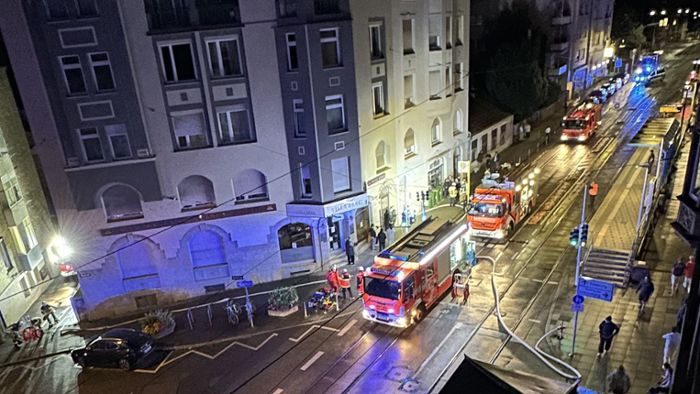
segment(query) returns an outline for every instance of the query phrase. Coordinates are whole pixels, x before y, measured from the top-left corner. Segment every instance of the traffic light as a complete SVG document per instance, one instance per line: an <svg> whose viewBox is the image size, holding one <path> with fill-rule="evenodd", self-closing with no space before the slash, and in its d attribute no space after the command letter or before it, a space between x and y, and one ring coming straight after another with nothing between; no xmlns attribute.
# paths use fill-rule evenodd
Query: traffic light
<svg viewBox="0 0 700 394"><path fill-rule="evenodd" d="M588 233L588 229L589 227L588 223L583 223L581 226L581 245L582 247L586 245Z"/></svg>
<svg viewBox="0 0 700 394"><path fill-rule="evenodd" d="M570 233L569 242L572 246L576 247L578 243L579 235L579 228L578 226L574 228L573 228Z"/></svg>

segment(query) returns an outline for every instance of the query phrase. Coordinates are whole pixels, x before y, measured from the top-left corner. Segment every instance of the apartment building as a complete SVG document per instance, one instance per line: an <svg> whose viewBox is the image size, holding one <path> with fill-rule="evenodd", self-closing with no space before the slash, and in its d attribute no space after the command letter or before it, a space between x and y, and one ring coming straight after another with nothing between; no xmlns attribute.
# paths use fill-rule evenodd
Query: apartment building
<svg viewBox="0 0 700 394"><path fill-rule="evenodd" d="M373 224L384 226L387 219L394 225L399 225L413 214L420 213L420 204L415 194L443 185L444 179L457 177L458 161L467 160L471 138L467 129L469 72L469 0L433 0L414 2L391 0L379 2L368 0L352 0L351 6L357 91L357 107L363 166L363 177L370 203Z"/></svg>

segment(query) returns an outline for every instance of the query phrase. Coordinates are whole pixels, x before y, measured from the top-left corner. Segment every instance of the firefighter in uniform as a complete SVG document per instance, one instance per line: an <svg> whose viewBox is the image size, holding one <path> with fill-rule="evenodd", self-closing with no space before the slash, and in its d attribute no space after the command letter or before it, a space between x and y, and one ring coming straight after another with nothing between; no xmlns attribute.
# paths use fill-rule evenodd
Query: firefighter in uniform
<svg viewBox="0 0 700 394"><path fill-rule="evenodd" d="M598 192L598 185L594 180L594 182L590 184L588 194L589 192L590 201L590 205L592 209L594 207L595 197L597 196Z"/></svg>
<svg viewBox="0 0 700 394"><path fill-rule="evenodd" d="M363 267L359 267L359 270L356 278L357 280L357 287L358 295L361 296L364 294L364 275L365 275Z"/></svg>
<svg viewBox="0 0 700 394"><path fill-rule="evenodd" d="M349 274L347 269L343 269L343 270L342 274L338 276L338 282L342 292L342 297L344 301L346 298L346 292L350 294L351 299L353 297L351 289L351 275Z"/></svg>

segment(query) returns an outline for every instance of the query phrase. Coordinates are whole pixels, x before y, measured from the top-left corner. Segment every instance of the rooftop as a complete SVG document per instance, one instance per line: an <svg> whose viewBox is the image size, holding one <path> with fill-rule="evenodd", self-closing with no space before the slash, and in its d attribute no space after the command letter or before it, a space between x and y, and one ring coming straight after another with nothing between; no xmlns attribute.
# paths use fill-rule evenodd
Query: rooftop
<svg viewBox="0 0 700 394"><path fill-rule="evenodd" d="M512 115L503 111L502 111L490 103L482 99L478 100L470 100L469 105L469 117L468 115L469 130L473 133L477 133Z"/></svg>

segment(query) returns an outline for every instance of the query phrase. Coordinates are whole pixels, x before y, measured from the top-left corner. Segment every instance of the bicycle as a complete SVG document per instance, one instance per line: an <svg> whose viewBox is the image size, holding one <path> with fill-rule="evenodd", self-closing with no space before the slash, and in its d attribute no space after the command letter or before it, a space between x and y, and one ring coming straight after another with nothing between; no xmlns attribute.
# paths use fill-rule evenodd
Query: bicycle
<svg viewBox="0 0 700 394"><path fill-rule="evenodd" d="M232 300L228 300L226 304L225 309L227 315L227 319L229 323L235 326L240 323L240 316L243 312L242 308Z"/></svg>

